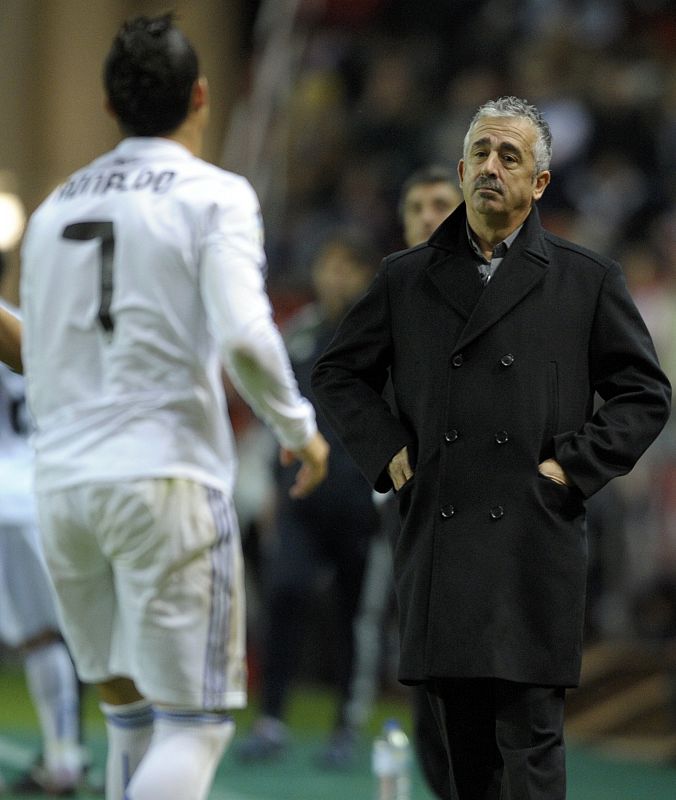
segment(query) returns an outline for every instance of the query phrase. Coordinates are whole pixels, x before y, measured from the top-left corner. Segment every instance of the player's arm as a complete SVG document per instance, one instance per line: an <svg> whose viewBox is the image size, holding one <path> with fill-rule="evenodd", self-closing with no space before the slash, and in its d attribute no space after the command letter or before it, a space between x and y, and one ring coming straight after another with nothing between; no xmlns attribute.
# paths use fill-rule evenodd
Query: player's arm
<svg viewBox="0 0 676 800"><path fill-rule="evenodd" d="M21 345L21 321L5 307L0 304L0 359L17 372L22 372Z"/></svg>
<svg viewBox="0 0 676 800"><path fill-rule="evenodd" d="M307 496L327 475L329 446L316 426L314 409L308 401L300 395L281 337L270 316L259 319L256 323L240 331L240 336L221 346L222 360L234 385L253 410L272 430L281 446L280 462L287 467L297 460L302 463L290 492L291 496L297 498Z"/></svg>
<svg viewBox="0 0 676 800"><path fill-rule="evenodd" d="M273 320L271 306L265 289L262 271L264 260L257 199L251 188L244 183L241 196L226 207L218 209L203 247L201 263L201 291L210 324L217 341L222 361L234 386L260 419L271 428L281 447L281 459L285 464L297 458L302 464L290 494L298 498L308 494L326 477L329 446L317 429L314 408L300 393L280 333Z"/></svg>

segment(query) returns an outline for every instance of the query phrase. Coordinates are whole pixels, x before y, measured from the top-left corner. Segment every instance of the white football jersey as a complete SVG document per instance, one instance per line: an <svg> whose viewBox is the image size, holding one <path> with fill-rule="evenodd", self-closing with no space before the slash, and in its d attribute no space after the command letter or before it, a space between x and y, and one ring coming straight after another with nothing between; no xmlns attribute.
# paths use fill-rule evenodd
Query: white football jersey
<svg viewBox="0 0 676 800"><path fill-rule="evenodd" d="M252 409L270 425L282 445L294 450L305 444L316 430L313 406L300 396L263 286L265 261L259 204L251 185L243 178L206 163L175 142L161 138L128 138L56 189L30 218L23 244L21 290L24 323L23 354L28 400L35 425L36 489L46 490L85 483L159 476L187 477L231 492L235 467L233 439L221 381L221 362Z"/></svg>
<svg viewBox="0 0 676 800"><path fill-rule="evenodd" d="M29 440L30 425L26 407L23 377L13 372L0 362L0 529L8 525L16 527L29 527L35 525L36 515L33 491L33 455Z"/></svg>

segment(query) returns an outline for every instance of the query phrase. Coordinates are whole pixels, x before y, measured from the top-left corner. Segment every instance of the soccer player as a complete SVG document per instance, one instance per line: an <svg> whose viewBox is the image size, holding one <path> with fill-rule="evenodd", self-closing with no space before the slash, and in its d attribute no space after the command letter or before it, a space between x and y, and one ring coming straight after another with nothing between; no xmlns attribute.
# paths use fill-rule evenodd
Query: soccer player
<svg viewBox="0 0 676 800"><path fill-rule="evenodd" d="M42 754L38 762L11 787L14 792L48 793L54 795L72 794L82 778L84 756L79 741L80 728L78 686L74 668L66 647L61 638L52 590L40 543L32 484L32 449L28 441L29 426L25 406L23 378L0 364L0 608L0 641L22 653L29 692L38 716L42 737Z"/></svg>
<svg viewBox="0 0 676 800"><path fill-rule="evenodd" d="M46 555L64 620L64 631L81 679L98 685L108 730L107 800L206 799L215 770L235 728L227 710L246 705L243 574L240 538L232 502L235 456L221 381L222 364L246 400L276 434L284 463L302 462L290 494L303 498L325 478L328 446L317 430L313 407L300 395L265 292L261 220L257 198L247 180L207 164L198 157L208 114L208 94L195 51L169 15L152 18L139 17L121 26L105 62L104 78L109 107L125 137L115 149L74 174L49 196L29 221L22 252L23 353L29 404L36 423L36 487Z"/></svg>

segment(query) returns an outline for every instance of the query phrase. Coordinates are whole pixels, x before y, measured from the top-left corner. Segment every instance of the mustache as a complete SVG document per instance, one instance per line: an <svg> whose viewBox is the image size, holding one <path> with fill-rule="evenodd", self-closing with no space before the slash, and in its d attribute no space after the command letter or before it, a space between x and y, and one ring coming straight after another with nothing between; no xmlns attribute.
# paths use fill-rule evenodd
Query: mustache
<svg viewBox="0 0 676 800"><path fill-rule="evenodd" d="M475 189L489 189L494 191L500 194L504 194L502 188L499 182L496 180L486 176L479 176L475 182Z"/></svg>

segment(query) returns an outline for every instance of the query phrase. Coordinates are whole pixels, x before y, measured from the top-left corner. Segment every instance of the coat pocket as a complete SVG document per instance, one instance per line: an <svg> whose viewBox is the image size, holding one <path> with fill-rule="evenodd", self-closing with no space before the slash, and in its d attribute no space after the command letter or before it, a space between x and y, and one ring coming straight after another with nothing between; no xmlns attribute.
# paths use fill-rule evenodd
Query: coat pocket
<svg viewBox="0 0 676 800"><path fill-rule="evenodd" d="M585 508L583 495L577 488L561 484L538 472L538 484L541 496L546 507L560 515L567 520L572 520L584 514Z"/></svg>

